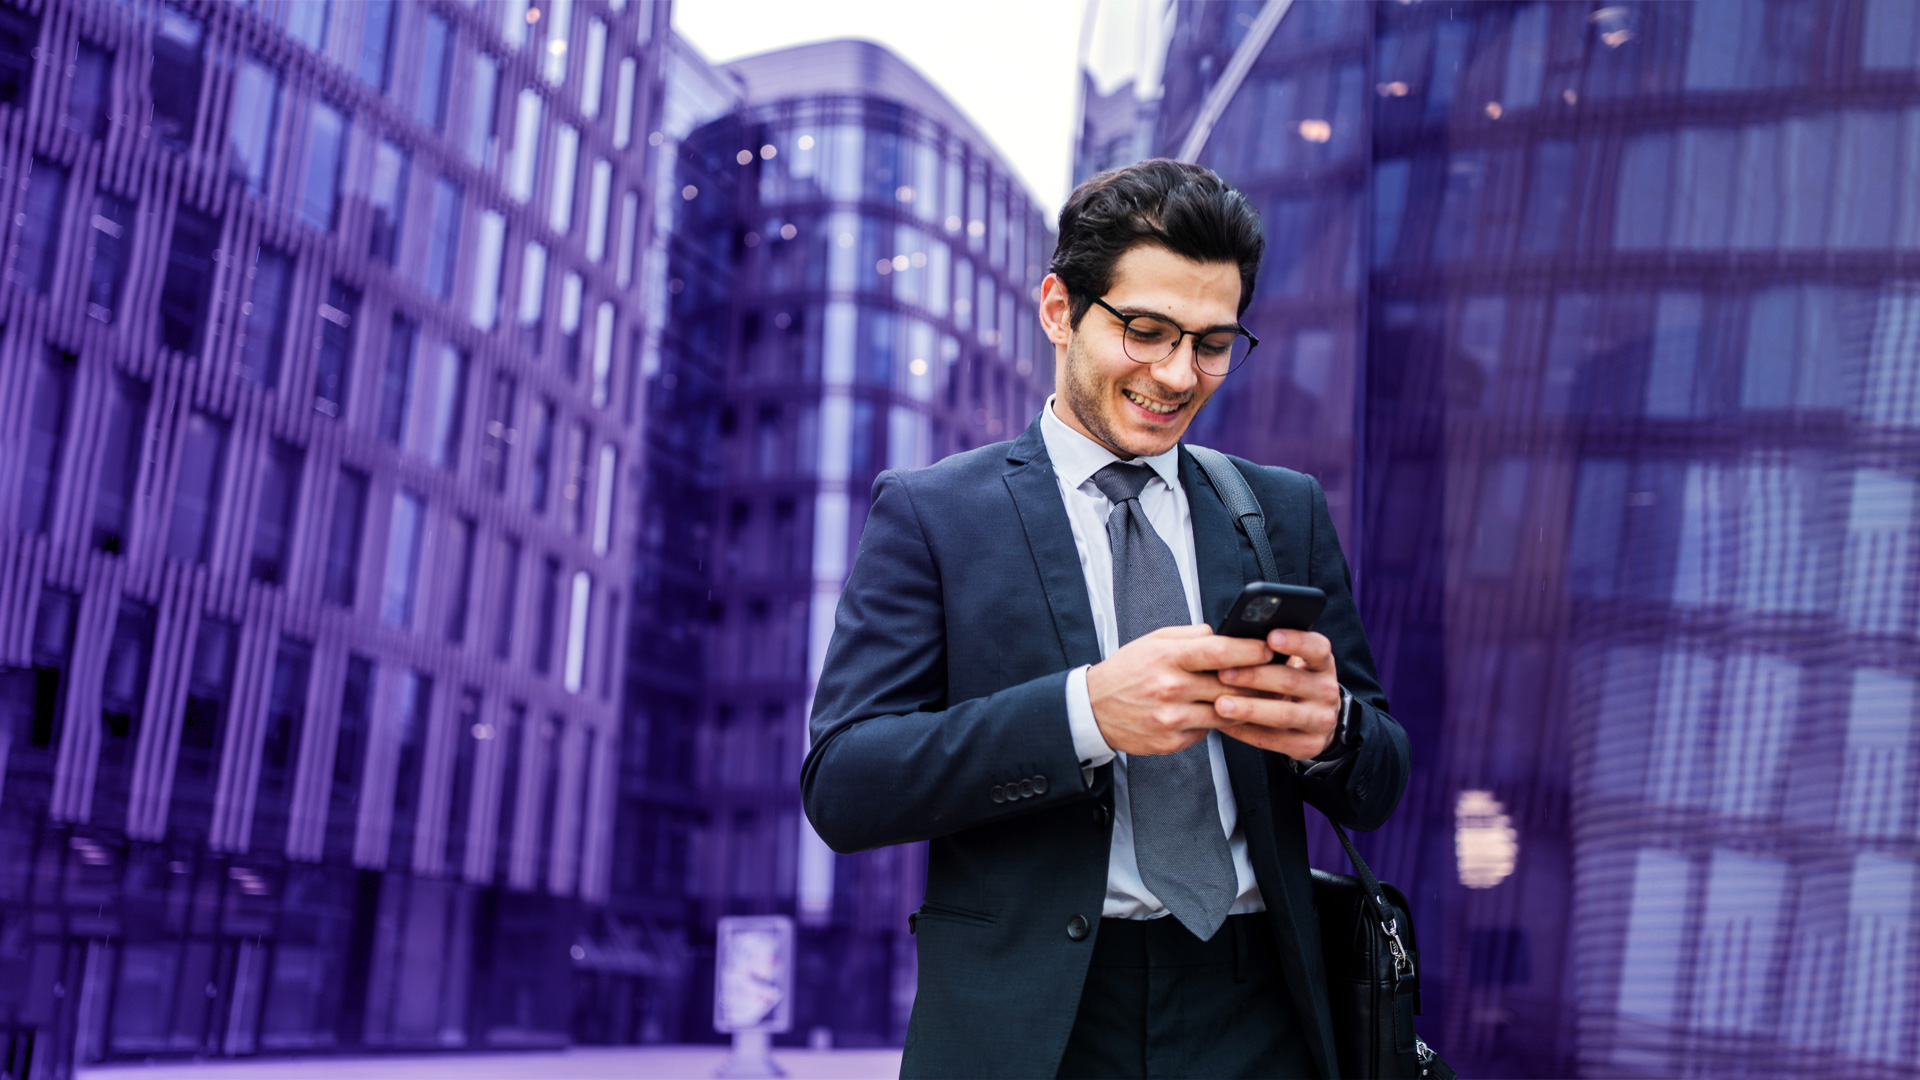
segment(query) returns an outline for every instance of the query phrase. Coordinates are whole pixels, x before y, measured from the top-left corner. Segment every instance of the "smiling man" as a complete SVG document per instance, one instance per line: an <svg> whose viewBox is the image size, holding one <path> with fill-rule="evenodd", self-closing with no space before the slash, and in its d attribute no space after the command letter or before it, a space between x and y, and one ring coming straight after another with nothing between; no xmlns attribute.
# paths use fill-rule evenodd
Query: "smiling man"
<svg viewBox="0 0 1920 1080"><path fill-rule="evenodd" d="M954 456L924 470L881 474L817 689L803 783L806 812L824 841L841 852L929 839L927 900L909 921L917 936L920 981L901 1071L908 1076L1338 1076L1305 841L1303 800L1354 829L1377 828L1397 804L1409 770L1406 736L1387 713L1322 490L1310 476L1231 459L1262 505L1282 582L1320 587L1329 599L1314 632L1275 631L1265 643L1212 634L1243 584L1258 577L1255 553L1180 438L1197 413L1255 354L1256 337L1241 326L1263 252L1258 218L1242 195L1200 166L1158 159L1096 176L1077 188L1062 211L1052 270L1042 286L1041 322L1055 347L1056 392L1020 438Z"/></svg>

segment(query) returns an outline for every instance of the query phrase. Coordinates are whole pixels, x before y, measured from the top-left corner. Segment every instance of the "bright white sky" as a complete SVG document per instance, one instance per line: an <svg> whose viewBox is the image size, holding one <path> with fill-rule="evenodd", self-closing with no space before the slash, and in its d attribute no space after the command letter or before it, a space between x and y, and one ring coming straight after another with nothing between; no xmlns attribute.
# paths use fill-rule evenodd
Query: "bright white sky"
<svg viewBox="0 0 1920 1080"><path fill-rule="evenodd" d="M946 92L995 144L1025 182L1043 213L1052 218L1068 193L1078 79L1077 55L1084 0L674 0L673 20L680 33L716 64L787 46L842 37L863 37L889 47Z"/></svg>

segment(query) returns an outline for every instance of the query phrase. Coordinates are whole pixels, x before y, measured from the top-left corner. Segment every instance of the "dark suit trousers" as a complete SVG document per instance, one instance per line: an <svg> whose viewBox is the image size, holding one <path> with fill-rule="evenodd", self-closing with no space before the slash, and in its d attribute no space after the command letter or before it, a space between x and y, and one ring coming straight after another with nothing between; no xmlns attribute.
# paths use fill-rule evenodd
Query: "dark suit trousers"
<svg viewBox="0 0 1920 1080"><path fill-rule="evenodd" d="M1312 1077L1315 1069L1288 995L1268 914L1232 915L1210 941L1202 942L1172 917L1142 921L1103 918L1075 1020L1057 1076L1064 1078L1177 1077Z"/></svg>

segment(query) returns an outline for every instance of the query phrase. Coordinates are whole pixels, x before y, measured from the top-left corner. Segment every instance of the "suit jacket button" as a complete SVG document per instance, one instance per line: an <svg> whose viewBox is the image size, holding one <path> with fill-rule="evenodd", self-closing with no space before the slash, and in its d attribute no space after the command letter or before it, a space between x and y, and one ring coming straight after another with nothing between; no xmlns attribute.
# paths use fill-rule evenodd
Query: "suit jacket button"
<svg viewBox="0 0 1920 1080"><path fill-rule="evenodd" d="M1019 796L1024 799L1034 796L1037 792L1035 786L1029 778L1028 780L1021 780L1018 785Z"/></svg>
<svg viewBox="0 0 1920 1080"><path fill-rule="evenodd" d="M1089 922L1083 915L1075 914L1068 921L1066 931L1069 938L1074 941L1078 942L1086 939L1089 932Z"/></svg>
<svg viewBox="0 0 1920 1080"><path fill-rule="evenodd" d="M1000 786L995 786L991 791L991 797L993 802L997 804L1004 803L1007 798L1007 793L1004 787Z"/></svg>
<svg viewBox="0 0 1920 1080"><path fill-rule="evenodd" d="M1111 819L1111 812L1109 807L1103 803L1095 805L1093 816L1096 826L1100 828L1107 827Z"/></svg>
<svg viewBox="0 0 1920 1080"><path fill-rule="evenodd" d="M1036 776L1032 778L1033 791L1037 795L1045 795L1049 788L1048 780L1043 776Z"/></svg>

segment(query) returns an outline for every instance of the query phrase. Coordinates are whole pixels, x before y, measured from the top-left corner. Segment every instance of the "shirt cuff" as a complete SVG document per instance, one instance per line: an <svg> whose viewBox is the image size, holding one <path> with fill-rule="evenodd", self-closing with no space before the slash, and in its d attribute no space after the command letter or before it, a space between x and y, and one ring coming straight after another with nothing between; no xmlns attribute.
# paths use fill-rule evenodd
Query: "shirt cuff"
<svg viewBox="0 0 1920 1080"><path fill-rule="evenodd" d="M1102 736L1092 709L1086 676L1090 665L1083 665L1067 673L1065 694L1067 714L1075 752L1082 767L1087 769L1096 768L1112 760L1117 755Z"/></svg>

